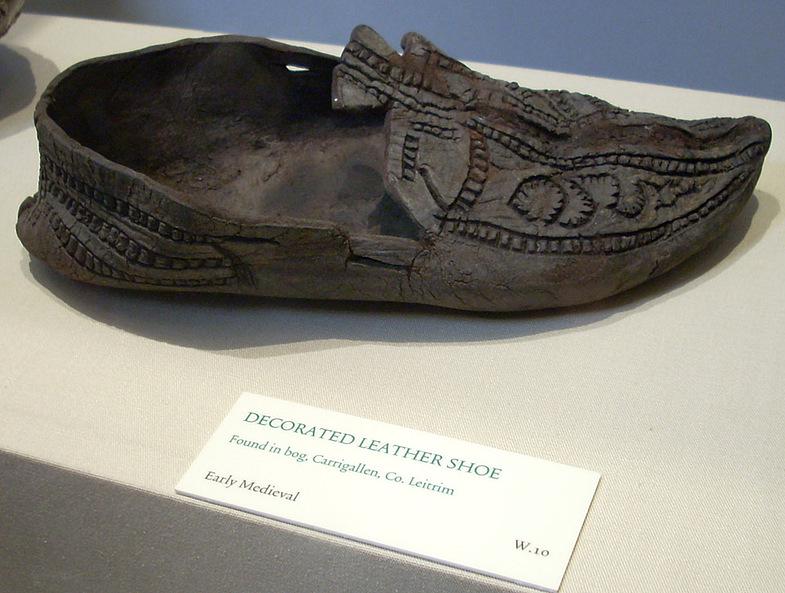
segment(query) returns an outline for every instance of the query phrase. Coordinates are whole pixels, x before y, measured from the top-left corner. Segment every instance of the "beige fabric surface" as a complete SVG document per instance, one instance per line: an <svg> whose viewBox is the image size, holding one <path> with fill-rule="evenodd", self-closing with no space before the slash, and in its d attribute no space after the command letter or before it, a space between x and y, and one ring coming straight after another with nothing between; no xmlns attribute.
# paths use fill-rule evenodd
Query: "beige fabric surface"
<svg viewBox="0 0 785 593"><path fill-rule="evenodd" d="M384 305L325 304L203 296L161 296L94 288L62 279L30 259L12 232L19 203L36 190L38 161L31 115L35 100L53 75L76 61L201 33L158 27L24 15L0 44L0 221L0 448L175 498L174 485L241 391L247 390L597 470L603 477L562 587L564 593L611 591L771 592L785 590L785 213L785 103L758 99L488 65L473 65L486 73L537 88L562 88L594 94L624 107L684 117L757 115L771 122L775 139L755 195L726 237L667 276L605 302L569 310L505 317L490 317ZM489 579L475 577L500 590L523 590ZM310 45L335 54L339 48Z"/></svg>

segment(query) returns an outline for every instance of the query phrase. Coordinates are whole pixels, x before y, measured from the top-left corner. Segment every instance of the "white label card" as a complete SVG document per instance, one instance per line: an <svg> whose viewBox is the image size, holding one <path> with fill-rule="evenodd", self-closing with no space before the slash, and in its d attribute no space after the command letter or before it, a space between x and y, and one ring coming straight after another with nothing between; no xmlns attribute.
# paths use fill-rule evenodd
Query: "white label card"
<svg viewBox="0 0 785 593"><path fill-rule="evenodd" d="M557 592L598 484L598 473L415 430L246 392L240 397L176 487L177 493L320 530L545 590Z"/></svg>

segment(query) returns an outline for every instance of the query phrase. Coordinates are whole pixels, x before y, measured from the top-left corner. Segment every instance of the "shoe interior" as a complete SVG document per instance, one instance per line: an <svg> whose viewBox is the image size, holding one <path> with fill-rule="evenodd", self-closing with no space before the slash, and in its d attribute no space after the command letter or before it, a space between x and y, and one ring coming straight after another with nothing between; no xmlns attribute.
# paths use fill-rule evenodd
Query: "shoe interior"
<svg viewBox="0 0 785 593"><path fill-rule="evenodd" d="M97 60L76 70L58 86L49 104L48 115L73 139L110 160L142 174L178 192L176 199L221 219L250 223L289 219L334 223L349 232L417 238L419 228L385 191L382 176L385 146L383 113L340 113L331 109L331 76L336 60L325 56L289 51L235 38L157 48L110 60Z"/></svg>

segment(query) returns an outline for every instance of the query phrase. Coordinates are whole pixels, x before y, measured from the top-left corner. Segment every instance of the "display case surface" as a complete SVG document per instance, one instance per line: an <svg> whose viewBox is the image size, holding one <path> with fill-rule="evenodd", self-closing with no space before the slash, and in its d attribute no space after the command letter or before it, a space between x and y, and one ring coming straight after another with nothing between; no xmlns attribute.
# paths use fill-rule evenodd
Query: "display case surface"
<svg viewBox="0 0 785 593"><path fill-rule="evenodd" d="M88 286L64 279L29 257L13 231L19 204L37 188L38 156L32 114L36 99L53 76L78 60L206 34L186 30L24 14L0 43L0 176L2 183L0 250L0 366L0 591L197 591L207 583L210 591L525 591L522 587L286 524L187 500L173 493L175 484L243 390L461 439L597 471L603 476L560 591L708 592L745 590L774 591L785 589L785 464L785 289L785 102L473 63L478 71L535 88L562 88L601 96L620 106L684 118L755 115L771 122L774 138L754 196L724 237L677 269L634 290L593 305L531 314L488 316L398 305L321 303L210 295L158 295ZM312 44L313 49L337 54L341 48Z"/></svg>

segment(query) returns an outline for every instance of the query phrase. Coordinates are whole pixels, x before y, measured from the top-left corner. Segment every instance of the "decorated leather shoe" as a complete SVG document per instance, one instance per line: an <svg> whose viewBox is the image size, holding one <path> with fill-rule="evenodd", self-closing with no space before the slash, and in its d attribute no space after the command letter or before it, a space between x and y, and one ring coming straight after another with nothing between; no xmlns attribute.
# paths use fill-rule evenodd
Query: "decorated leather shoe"
<svg viewBox="0 0 785 593"><path fill-rule="evenodd" d="M171 291L214 291L284 297L410 302L469 310L511 311L572 305L608 297L669 270L719 236L751 196L770 143L769 124L754 117L686 121L625 110L581 93L532 90L480 74L450 58L417 33L406 34L399 54L367 26L355 30L340 59L262 39L238 37L196 39L83 62L62 73L51 84L35 110L41 157L39 190L21 205L16 231L29 252L69 278L104 286Z"/></svg>

